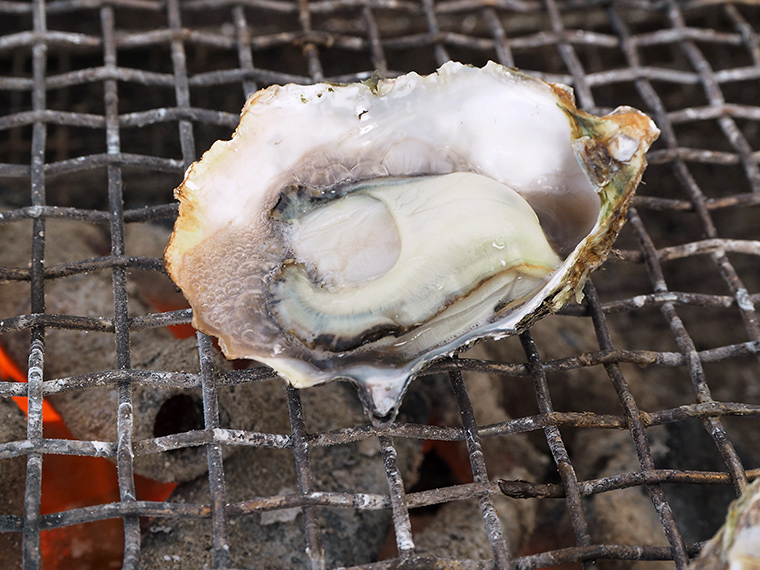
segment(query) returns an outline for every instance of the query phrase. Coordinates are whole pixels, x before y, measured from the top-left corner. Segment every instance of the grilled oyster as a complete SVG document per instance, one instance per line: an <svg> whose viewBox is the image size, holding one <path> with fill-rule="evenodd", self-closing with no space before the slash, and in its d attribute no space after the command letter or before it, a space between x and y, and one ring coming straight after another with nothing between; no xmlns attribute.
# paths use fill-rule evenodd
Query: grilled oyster
<svg viewBox="0 0 760 570"><path fill-rule="evenodd" d="M340 378L353 380L374 418L391 419L410 379L431 361L484 337L499 337L518 332L578 294L589 273L603 261L624 220L625 211L645 168L645 152L659 132L650 119L635 109L622 108L600 119L575 108L571 92L493 63L480 69L449 62L430 76L411 75L350 85L272 86L253 95L246 104L233 140L216 142L188 171L176 193L181 210L166 255L167 269L193 306L193 325L217 337L227 358L252 358L271 366L297 388Z"/></svg>

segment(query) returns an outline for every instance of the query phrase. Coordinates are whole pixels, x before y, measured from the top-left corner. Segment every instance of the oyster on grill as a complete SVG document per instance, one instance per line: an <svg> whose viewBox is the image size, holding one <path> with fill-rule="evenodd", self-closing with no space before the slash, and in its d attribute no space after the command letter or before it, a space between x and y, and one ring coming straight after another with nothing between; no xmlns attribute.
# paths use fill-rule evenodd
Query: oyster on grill
<svg viewBox="0 0 760 570"><path fill-rule="evenodd" d="M576 109L570 89L550 84L491 62L481 69L450 62L429 76L412 75L348 85L272 86L250 97L232 140L216 142L188 171L176 193L181 211L166 253L167 270L192 304L194 327L217 337L227 358L252 358L270 366L297 388L341 378L353 380L374 419L391 419L410 380L427 364L481 338L514 334L578 295L589 273L603 261L623 222L628 205L645 167L645 152L659 133L650 118L632 108L621 108L600 119Z"/></svg>

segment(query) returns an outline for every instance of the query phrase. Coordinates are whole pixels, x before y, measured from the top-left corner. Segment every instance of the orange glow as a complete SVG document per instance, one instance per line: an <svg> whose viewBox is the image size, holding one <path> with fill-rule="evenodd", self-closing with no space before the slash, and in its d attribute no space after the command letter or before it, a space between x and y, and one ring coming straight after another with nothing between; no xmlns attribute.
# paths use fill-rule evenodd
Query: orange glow
<svg viewBox="0 0 760 570"><path fill-rule="evenodd" d="M26 374L22 372L6 353L0 347L0 378L8 378L20 382L27 382ZM47 401L43 400L43 421L50 421L61 420L61 417ZM21 397L14 397L13 400L26 414L28 410L28 403L27 398Z"/></svg>
<svg viewBox="0 0 760 570"><path fill-rule="evenodd" d="M45 454L42 465L41 515L94 505L118 502L120 498L116 466L106 458ZM123 554L123 523L119 518L99 521L41 532L41 550L44 568L58 570L83 567L94 568L120 567ZM138 500L165 501L177 485L158 482L135 475L136 496ZM48 439L76 439L67 428L62 418L48 402L43 401L43 436ZM0 347L0 376L22 382L27 382L27 377ZM27 411L27 397L13 397L22 410Z"/></svg>
<svg viewBox="0 0 760 570"><path fill-rule="evenodd" d="M176 325L172 325L167 327L177 339L183 339L195 336L196 331L191 324L180 324ZM179 305L168 303L162 303L155 299L151 299L151 302L158 312L165 312L190 308L186 303Z"/></svg>
<svg viewBox="0 0 760 570"><path fill-rule="evenodd" d="M104 458L61 455L45 455L42 465L42 495L41 514L53 513L88 506L118 502L120 498L116 465ZM124 541L122 520L117 518L44 531L41 535L41 551L45 569L64 570L79 568L120 568L123 555ZM158 482L135 475L136 496L138 500L165 501L177 485ZM45 438L64 439L75 439L61 420L44 423Z"/></svg>
<svg viewBox="0 0 760 570"><path fill-rule="evenodd" d="M52 568L56 570L74 570L82 568L96 569L116 569L121 568L124 548L124 537L123 522L119 519L110 519L83 524L42 531L40 537L40 546L44 569Z"/></svg>

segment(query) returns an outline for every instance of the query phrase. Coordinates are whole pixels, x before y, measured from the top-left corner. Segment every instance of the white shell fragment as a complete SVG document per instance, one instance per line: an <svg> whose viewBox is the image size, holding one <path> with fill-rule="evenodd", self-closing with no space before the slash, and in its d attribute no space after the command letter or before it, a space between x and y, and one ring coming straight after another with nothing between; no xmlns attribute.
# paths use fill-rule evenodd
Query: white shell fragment
<svg viewBox="0 0 760 570"><path fill-rule="evenodd" d="M232 141L218 141L190 168L176 193L181 210L166 255L167 270L193 306L193 325L217 337L227 358L251 358L269 365L297 388L341 378L353 380L374 419L392 420L409 381L427 364L481 338L513 335L577 295L589 273L603 261L622 224L627 207L645 167L644 153L659 133L649 117L626 107L600 119L576 110L570 91L491 63L480 69L450 62L428 77L415 74L348 85L272 86L250 97Z"/></svg>

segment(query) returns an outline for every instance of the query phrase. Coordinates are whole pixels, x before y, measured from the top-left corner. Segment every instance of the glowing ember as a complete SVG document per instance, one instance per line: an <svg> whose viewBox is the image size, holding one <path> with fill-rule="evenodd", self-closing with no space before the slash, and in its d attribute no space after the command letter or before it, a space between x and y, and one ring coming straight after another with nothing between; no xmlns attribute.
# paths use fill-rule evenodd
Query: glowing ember
<svg viewBox="0 0 760 570"><path fill-rule="evenodd" d="M51 454L43 456L42 473L41 514L49 514L88 506L118 502L120 498L116 466L106 458ZM45 568L120 568L123 555L123 522L119 519L108 519L85 524L48 530L41 533L41 551ZM43 401L43 434L46 439L75 439L64 423L61 417L48 402ZM140 476L135 476L137 500L163 501L170 495L176 485L157 482ZM26 382L27 377L0 347L0 378ZM25 413L28 407L27 397L15 397L14 400Z"/></svg>

